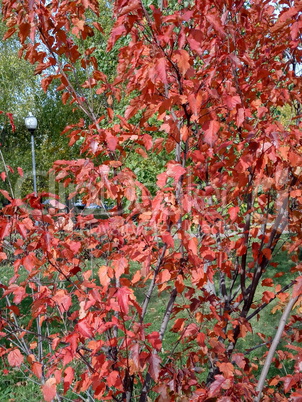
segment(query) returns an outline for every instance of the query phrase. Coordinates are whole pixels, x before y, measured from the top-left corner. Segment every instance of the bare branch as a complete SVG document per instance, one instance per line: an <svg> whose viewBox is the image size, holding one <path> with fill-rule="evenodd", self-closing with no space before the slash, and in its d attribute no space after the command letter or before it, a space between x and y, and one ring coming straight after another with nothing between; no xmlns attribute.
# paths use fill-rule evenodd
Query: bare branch
<svg viewBox="0 0 302 402"><path fill-rule="evenodd" d="M284 311L280 320L277 332L272 343L265 362L260 376L256 390L258 391L258 395L255 399L255 402L260 402L262 392L267 376L274 354L282 336L283 331L287 321L292 309L299 297L300 296L295 297L290 299Z"/></svg>

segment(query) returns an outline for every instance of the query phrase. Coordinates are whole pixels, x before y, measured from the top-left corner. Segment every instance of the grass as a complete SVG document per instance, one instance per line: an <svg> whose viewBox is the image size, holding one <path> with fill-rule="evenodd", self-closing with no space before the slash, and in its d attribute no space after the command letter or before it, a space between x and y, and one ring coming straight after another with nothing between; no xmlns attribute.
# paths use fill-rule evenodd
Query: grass
<svg viewBox="0 0 302 402"><path fill-rule="evenodd" d="M23 374L18 371L20 370L14 370L9 372L9 375L0 375L0 398L1 402L37 402L43 400L41 391L39 385L33 383L25 378Z"/></svg>
<svg viewBox="0 0 302 402"><path fill-rule="evenodd" d="M19 370L14 369L10 371L8 375L4 375L0 376L0 400L4 402L34 402L42 400L40 387L26 379ZM278 303L278 299L274 301L260 313L260 320L255 317L251 320L253 329L253 333L248 333L245 338L238 341L236 348L236 352L245 353L249 349L263 342L257 333L263 333L268 338L274 336L281 314L280 310L273 314L271 312L272 308ZM147 332L159 331L160 325L165 312L170 293L166 290L158 294L156 288L151 298L147 314L145 318L145 322L150 324ZM286 273L282 277L274 279L275 284L279 283L281 287L288 283L294 276L289 272L293 264L288 258L287 253L281 252L274 260L279 263L278 268L270 267L264 276L273 278L277 271L283 271ZM162 356L169 356L164 352L171 349L171 345L175 344L179 338L179 334L170 331L175 319L171 319L167 330L163 344ZM251 361L255 361L261 357L266 349L266 345L260 348L252 351L247 356ZM270 375L286 375L286 371L291 370L291 364L289 361L281 370L274 367L271 368ZM7 282L13 272L13 267L1 266L0 270L5 270L5 274L1 275L3 284ZM255 296L255 300L261 300L263 290L273 291L273 288L259 286ZM139 303L143 302L145 289L137 288L134 290ZM25 308L29 311L29 299L25 299L21 304L21 308ZM177 352L181 352L188 344L180 342L177 347ZM101 261L94 261L95 266L103 265ZM20 276L20 281L25 279L26 274L25 272ZM138 268L134 264L130 270L134 271ZM180 303L180 295L175 302ZM89 261L88 263L89 267L93 261ZM6 368L2 362L2 368ZM186 316L184 311L182 316ZM94 269L96 275L97 269Z"/></svg>
<svg viewBox="0 0 302 402"><path fill-rule="evenodd" d="M239 339L236 350L244 353L255 346L262 344L263 340L257 334L264 334L268 341L274 337L283 311L283 309L272 312L279 302L281 301L277 298L266 307L259 313L259 317L255 316L250 321L251 325L253 329L253 333L248 333L244 339ZM264 276L266 278L271 278L274 280L274 284L280 284L282 288L295 278L295 275L290 271L294 264L288 257L287 253L281 251L274 259L274 261L279 263L278 268L269 267ZM288 370L290 371L293 366L293 362L286 361L281 369L276 368L275 365L271 366L269 373L269 376L274 376L278 374L281 376L287 375ZM270 345L264 345L250 352L247 357L252 361L255 361L261 358ZM274 291L274 287L266 287L259 285L256 292L254 300L257 301L261 301L263 290ZM284 272L284 275L278 278L274 278L277 272ZM284 348L284 342L281 341L277 350ZM258 368L258 374L262 367L262 366Z"/></svg>

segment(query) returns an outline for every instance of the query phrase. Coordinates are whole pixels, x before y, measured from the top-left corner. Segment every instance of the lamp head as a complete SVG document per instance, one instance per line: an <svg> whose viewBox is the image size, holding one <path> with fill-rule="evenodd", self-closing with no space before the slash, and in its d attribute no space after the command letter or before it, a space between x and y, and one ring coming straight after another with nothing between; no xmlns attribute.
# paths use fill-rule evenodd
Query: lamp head
<svg viewBox="0 0 302 402"><path fill-rule="evenodd" d="M31 132L33 132L37 127L37 121L36 117L34 117L31 111L25 119L25 125L27 129Z"/></svg>

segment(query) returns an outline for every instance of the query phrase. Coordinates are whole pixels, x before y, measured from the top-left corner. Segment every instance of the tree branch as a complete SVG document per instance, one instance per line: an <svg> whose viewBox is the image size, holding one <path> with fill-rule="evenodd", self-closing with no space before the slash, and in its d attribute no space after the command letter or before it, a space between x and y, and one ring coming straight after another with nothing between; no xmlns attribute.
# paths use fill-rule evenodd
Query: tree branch
<svg viewBox="0 0 302 402"><path fill-rule="evenodd" d="M262 392L264 385L274 354L282 336L282 334L288 318L293 307L297 300L298 300L299 296L290 299L283 313L279 323L278 329L275 336L270 348L258 382L257 386L256 391L258 391L258 395L255 399L255 402L260 402Z"/></svg>
<svg viewBox="0 0 302 402"><path fill-rule="evenodd" d="M273 298L272 298L267 302L265 302L260 306L252 313L246 318L249 321L251 319L261 311L267 306L274 300L275 300L278 295L286 290L287 290L295 284L295 279L288 284L284 286L281 290L277 292Z"/></svg>

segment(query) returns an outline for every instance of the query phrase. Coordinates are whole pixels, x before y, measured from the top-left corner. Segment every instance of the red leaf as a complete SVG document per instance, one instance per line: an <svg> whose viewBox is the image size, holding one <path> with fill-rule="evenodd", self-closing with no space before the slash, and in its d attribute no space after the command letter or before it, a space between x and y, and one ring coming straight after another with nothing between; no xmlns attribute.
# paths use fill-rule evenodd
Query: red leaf
<svg viewBox="0 0 302 402"><path fill-rule="evenodd" d="M189 35L187 39L190 46L192 50L197 52L199 55L202 51L201 42L203 39L203 34L201 30L197 29L191 29L190 35Z"/></svg>
<svg viewBox="0 0 302 402"><path fill-rule="evenodd" d="M92 24L96 29L102 33L104 33L104 31L100 24L97 22L93 22Z"/></svg>
<svg viewBox="0 0 302 402"><path fill-rule="evenodd" d="M239 108L237 112L237 116L236 123L238 127L241 127L244 121L245 117L245 112L244 108Z"/></svg>
<svg viewBox="0 0 302 402"><path fill-rule="evenodd" d="M293 296L294 298L301 295L302 293L302 276L299 276L296 280L296 281L293 287Z"/></svg>
<svg viewBox="0 0 302 402"><path fill-rule="evenodd" d="M298 8L294 7L290 7L292 8L285 8L283 13L282 11L279 18L280 23L281 22L284 22L289 19L291 18L299 12Z"/></svg>
<svg viewBox="0 0 302 402"><path fill-rule="evenodd" d="M127 30L124 24L121 24L121 23L120 19L118 19L115 24L115 25L112 30L111 33L110 39L109 39L107 47L107 51L110 51L118 39L126 34L127 34Z"/></svg>
<svg viewBox="0 0 302 402"><path fill-rule="evenodd" d="M221 391L221 389L229 389L232 385L232 384L230 379L226 379L223 375L215 375L215 380L211 385L209 389L209 393L208 396L211 397L217 396Z"/></svg>
<svg viewBox="0 0 302 402"><path fill-rule="evenodd" d="M76 326L77 330L81 333L80 334L87 338L91 338L93 334L91 328L87 322L88 321L84 318L83 320L79 321L77 325Z"/></svg>
<svg viewBox="0 0 302 402"><path fill-rule="evenodd" d="M6 253L2 252L0 252L0 262L7 259L7 257Z"/></svg>
<svg viewBox="0 0 302 402"><path fill-rule="evenodd" d="M65 369L64 378L64 395L70 387L74 378L74 369L72 367L68 367Z"/></svg>
<svg viewBox="0 0 302 402"><path fill-rule="evenodd" d="M40 380L42 377L42 364L38 362L33 362L32 367L32 371Z"/></svg>
<svg viewBox="0 0 302 402"><path fill-rule="evenodd" d="M3 38L3 40L5 40L9 38L16 32L16 28L10 28L6 33ZM2 113L4 112L0 112L1 113Z"/></svg>
<svg viewBox="0 0 302 402"><path fill-rule="evenodd" d="M19 349L15 349L10 352L9 351L8 357L7 355L9 365L13 367L20 367L24 360L24 358L22 354L20 353Z"/></svg>
<svg viewBox="0 0 302 402"><path fill-rule="evenodd" d="M108 149L113 152L116 149L118 141L117 138L110 134L107 134L106 137L106 142L108 146Z"/></svg>
<svg viewBox="0 0 302 402"><path fill-rule="evenodd" d="M101 285L105 288L107 288L110 282L110 279L108 275L108 267L106 266L101 266L99 269L98 274Z"/></svg>
<svg viewBox="0 0 302 402"><path fill-rule="evenodd" d="M158 275L157 280L156 282L160 284L164 283L170 280L171 279L171 275L169 271L170 270L165 269L161 271L160 271Z"/></svg>
<svg viewBox="0 0 302 402"><path fill-rule="evenodd" d="M112 371L111 371L107 378L107 383L109 387L114 387L122 389L121 387L122 387L121 379L120 374L118 371L114 370Z"/></svg>
<svg viewBox="0 0 302 402"><path fill-rule="evenodd" d="M116 278L119 279L121 275L125 273L125 271L129 264L128 263L127 259L123 257L116 259L113 261L113 266L115 273Z"/></svg>
<svg viewBox="0 0 302 402"><path fill-rule="evenodd" d="M118 15L121 16L127 14L136 10L139 8L140 8L140 1L138 0L133 0L130 2L126 2L126 5L119 10L118 11Z"/></svg>
<svg viewBox="0 0 302 402"><path fill-rule="evenodd" d="M18 222L16 225L16 227L18 231L24 239L25 237L26 239L27 233L27 231L25 227L22 223Z"/></svg>
<svg viewBox="0 0 302 402"><path fill-rule="evenodd" d="M18 167L17 170L20 176L23 177L24 173L22 168L20 167Z"/></svg>
<svg viewBox="0 0 302 402"><path fill-rule="evenodd" d="M167 175L174 178L176 182L180 179L180 177L186 173L186 169L179 164L172 163L168 163L168 168L166 172Z"/></svg>
<svg viewBox="0 0 302 402"><path fill-rule="evenodd" d="M272 253L270 249L268 248L266 248L262 250L263 255L269 260L271 259Z"/></svg>
<svg viewBox="0 0 302 402"><path fill-rule="evenodd" d="M11 113L6 113L7 117L9 118L13 133L15 131L16 129L13 118L13 114Z"/></svg>
<svg viewBox="0 0 302 402"><path fill-rule="evenodd" d="M42 387L43 396L46 402L52 402L56 395L56 382L55 378L51 377L53 378L49 378Z"/></svg>
<svg viewBox="0 0 302 402"><path fill-rule="evenodd" d="M181 134L181 139L184 141L186 141L188 138L190 134L190 132L187 126L185 125L183 126L182 126L180 130Z"/></svg>
<svg viewBox="0 0 302 402"><path fill-rule="evenodd" d="M275 297L275 293L269 291L265 291L264 293L263 291L262 301L265 303L269 303L271 299L273 299Z"/></svg>
<svg viewBox="0 0 302 402"><path fill-rule="evenodd" d="M129 288L125 287L118 288L116 295L118 302L122 312L126 314L128 314L129 310L129 295L133 293L132 292Z"/></svg>
<svg viewBox="0 0 302 402"><path fill-rule="evenodd" d="M163 83L165 84L169 83L167 82L166 65L166 60L165 58L161 58L157 61L156 68L156 69L158 76Z"/></svg>
<svg viewBox="0 0 302 402"><path fill-rule="evenodd" d="M295 392L290 395L292 402L302 402L302 389L297 389L296 392Z"/></svg>
<svg viewBox="0 0 302 402"><path fill-rule="evenodd" d="M147 338L148 342L149 341L153 348L157 350L157 351L161 351L160 350L162 346L162 342L160 338L159 333L156 331L155 331L145 337Z"/></svg>
<svg viewBox="0 0 302 402"><path fill-rule="evenodd" d="M69 295L65 289L59 289L55 294L53 297L53 299L56 303L61 313L67 312L71 306L72 303L70 295Z"/></svg>
<svg viewBox="0 0 302 402"><path fill-rule="evenodd" d="M181 74L185 74L190 67L190 56L186 50L181 49L174 52L173 60L174 58L179 69Z"/></svg>
<svg viewBox="0 0 302 402"><path fill-rule="evenodd" d="M198 239L196 237L192 237L194 238L189 239L188 244L188 251L191 251L192 254L197 255L198 253Z"/></svg>
<svg viewBox="0 0 302 402"><path fill-rule="evenodd" d="M165 243L170 247L174 247L174 242L173 238L169 232L168 232L161 234L161 237L164 243Z"/></svg>
<svg viewBox="0 0 302 402"><path fill-rule="evenodd" d="M69 92L64 92L62 95L62 103L65 105L67 102L70 96Z"/></svg>
<svg viewBox="0 0 302 402"><path fill-rule="evenodd" d="M221 34L221 36L224 36L225 34L225 32L222 25L221 21L218 16L218 15L208 13L206 16L206 18L209 22L214 28L215 30Z"/></svg>
<svg viewBox="0 0 302 402"><path fill-rule="evenodd" d="M32 270L40 265L39 262L38 258L36 257L34 253L30 252L32 253L30 253L22 259L22 264L24 267L28 272L32 272ZM23 235L21 236L26 237L26 229L21 226L19 226L19 232Z"/></svg>
<svg viewBox="0 0 302 402"><path fill-rule="evenodd" d="M218 363L218 365L219 369L226 379L227 378L231 378L233 376L234 372L234 367L232 363L226 363L222 362L224 363Z"/></svg>
<svg viewBox="0 0 302 402"><path fill-rule="evenodd" d="M164 172L157 175L157 181L156 183L159 188L163 188L165 185L167 180L167 176L166 172Z"/></svg>
<svg viewBox="0 0 302 402"><path fill-rule="evenodd" d="M66 207L66 205L56 200L49 200L49 205L50 205L55 208L60 209L65 209Z"/></svg>
<svg viewBox="0 0 302 402"><path fill-rule="evenodd" d="M131 282L133 283L131 284L134 284L138 282L141 278L141 271L136 271L133 277Z"/></svg>
<svg viewBox="0 0 302 402"><path fill-rule="evenodd" d="M239 207L237 206L235 207L233 207L229 208L228 212L232 221L235 221L237 218L239 210Z"/></svg>
<svg viewBox="0 0 302 402"><path fill-rule="evenodd" d="M199 91L197 94L193 93L189 94L188 97L188 102L191 109L194 115L197 116L199 115L201 106L203 102L205 102L207 99L207 95L203 94ZM182 127L187 127L185 126L184 126Z"/></svg>
<svg viewBox="0 0 302 402"><path fill-rule="evenodd" d="M130 356L134 366L137 371L140 367L139 355L140 351L140 347L139 343L136 343L131 347L130 352Z"/></svg>
<svg viewBox="0 0 302 402"><path fill-rule="evenodd" d="M149 371L150 375L154 381L157 381L159 377L160 367L161 358L154 352L151 354L150 355L148 360L149 364Z"/></svg>
<svg viewBox="0 0 302 402"><path fill-rule="evenodd" d="M28 36L30 32L30 24L25 22L24 22L19 25L19 34L21 43L25 43L24 42Z"/></svg>
<svg viewBox="0 0 302 402"><path fill-rule="evenodd" d="M54 77L53 76L49 76L41 80L41 86L45 93L46 91L47 93L47 90L52 81L53 81Z"/></svg>
<svg viewBox="0 0 302 402"><path fill-rule="evenodd" d="M177 279L175 282L175 286L178 293L182 293L185 288L185 283L184 285L183 276L178 274Z"/></svg>
<svg viewBox="0 0 302 402"><path fill-rule="evenodd" d="M2 194L5 198L11 202L12 202L12 199L9 194L6 190L0 190L0 194L1 192Z"/></svg>
<svg viewBox="0 0 302 402"><path fill-rule="evenodd" d="M114 113L112 108L109 107L105 110L107 110L107 113L110 120L112 120L114 116ZM110 148L109 142L113 140L111 139L116 137L111 136L113 137L109 136L111 137L107 136L109 137L109 141L107 138L107 143ZM115 150L115 149L116 148L112 149Z"/></svg>
<svg viewBox="0 0 302 402"><path fill-rule="evenodd" d="M285 393L288 393L294 386L296 384L299 382L301 377L298 375L288 375L285 377L281 378L281 379L284 383L284 389Z"/></svg>
<svg viewBox="0 0 302 402"><path fill-rule="evenodd" d="M218 139L217 134L220 128L220 124L219 122L215 120L211 120L204 124L202 128L203 128L204 132L204 142L210 145L212 147L217 140Z"/></svg>
<svg viewBox="0 0 302 402"><path fill-rule="evenodd" d="M261 106L257 108L257 115L259 119L263 118L268 111L268 109L266 107L262 106Z"/></svg>
<svg viewBox="0 0 302 402"><path fill-rule="evenodd" d="M184 324L186 319L184 318L179 318L177 319L176 319L174 324L172 328L171 327L171 331L177 333L177 332L181 332L183 330Z"/></svg>
<svg viewBox="0 0 302 402"><path fill-rule="evenodd" d="M292 166L300 167L302 163L302 157L295 152L291 151L290 151L288 155L288 158Z"/></svg>
<svg viewBox="0 0 302 402"><path fill-rule="evenodd" d="M17 285L18 284L11 284L8 288L3 294L3 296L13 293L14 297L13 302L16 304L18 304L27 296L25 288L22 287Z"/></svg>
<svg viewBox="0 0 302 402"><path fill-rule="evenodd" d="M166 68L166 62L165 58L159 58L152 69L150 69L149 75L152 82L155 83L159 79L163 84L167 84L168 83L167 79Z"/></svg>
<svg viewBox="0 0 302 402"><path fill-rule="evenodd" d="M143 142L146 149L148 151L152 148L153 142L152 137L148 134L144 134L143 137Z"/></svg>
<svg viewBox="0 0 302 402"><path fill-rule="evenodd" d="M293 23L290 29L291 37L293 41L297 39L298 38L301 26L301 21L297 21Z"/></svg>
<svg viewBox="0 0 302 402"><path fill-rule="evenodd" d="M82 245L81 242L75 241L71 241L68 245L71 251L75 254L77 254L81 248Z"/></svg>
<svg viewBox="0 0 302 402"><path fill-rule="evenodd" d="M183 334L183 337L189 337L197 335L199 331L197 325L194 323L192 323L188 325L185 330Z"/></svg>
<svg viewBox="0 0 302 402"><path fill-rule="evenodd" d="M261 285L263 286L272 287L274 286L273 280L270 278L266 278L264 279L263 280Z"/></svg>
<svg viewBox="0 0 302 402"><path fill-rule="evenodd" d="M241 99L239 95L233 96L227 95L225 98L225 102L229 109L231 110L235 108L237 104L241 104Z"/></svg>
<svg viewBox="0 0 302 402"><path fill-rule="evenodd" d="M235 362L239 368L244 369L246 365L246 360L244 356L245 355L241 353L237 353L232 356L232 360L234 364Z"/></svg>

